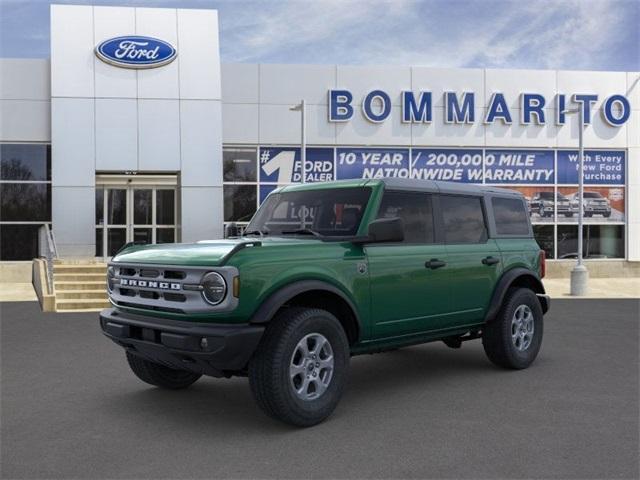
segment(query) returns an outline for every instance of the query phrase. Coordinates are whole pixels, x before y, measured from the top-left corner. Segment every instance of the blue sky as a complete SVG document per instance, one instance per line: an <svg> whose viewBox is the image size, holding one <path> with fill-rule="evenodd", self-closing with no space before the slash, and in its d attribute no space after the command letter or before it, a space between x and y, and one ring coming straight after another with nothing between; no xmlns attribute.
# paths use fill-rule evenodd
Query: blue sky
<svg viewBox="0 0 640 480"><path fill-rule="evenodd" d="M640 0L427 0L421 1L399 0L283 0L261 1L237 0L119 0L61 1L55 3L201 8L219 9L222 62L345 64L385 64L469 67L610 70L640 71ZM49 0L0 0L0 57L49 57Z"/></svg>

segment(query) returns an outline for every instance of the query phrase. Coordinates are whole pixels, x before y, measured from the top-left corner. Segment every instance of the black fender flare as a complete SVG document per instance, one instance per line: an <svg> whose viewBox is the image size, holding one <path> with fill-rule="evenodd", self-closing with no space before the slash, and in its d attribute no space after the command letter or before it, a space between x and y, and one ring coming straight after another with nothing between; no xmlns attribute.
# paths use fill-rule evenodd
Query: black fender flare
<svg viewBox="0 0 640 480"><path fill-rule="evenodd" d="M353 303L342 290L327 282L320 280L300 280L288 284L282 287L270 295L250 317L249 324L261 324L268 323L282 306L288 301L298 295L308 291L319 290L328 292L339 296L350 308L356 321L358 330L358 338L362 332L362 326L358 311Z"/></svg>
<svg viewBox="0 0 640 480"><path fill-rule="evenodd" d="M503 273L496 285L490 303L489 307L485 316L485 323L495 318L500 310L505 296L508 290L516 280L524 278L533 286L533 290L537 294L544 314L549 308L549 300L545 293L544 287L539 277L533 271L520 267L516 267Z"/></svg>

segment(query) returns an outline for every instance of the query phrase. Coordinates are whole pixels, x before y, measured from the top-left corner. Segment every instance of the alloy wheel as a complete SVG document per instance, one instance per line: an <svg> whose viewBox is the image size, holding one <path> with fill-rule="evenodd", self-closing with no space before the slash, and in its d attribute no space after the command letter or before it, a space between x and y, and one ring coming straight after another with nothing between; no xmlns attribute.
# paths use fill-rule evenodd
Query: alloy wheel
<svg viewBox="0 0 640 480"><path fill-rule="evenodd" d="M334 356L330 342L322 334L312 333L303 337L296 346L291 357L289 370L291 385L296 396L300 399L307 401L319 398L329 387L334 371Z"/></svg>
<svg viewBox="0 0 640 480"><path fill-rule="evenodd" d="M531 308L527 305L524 304L517 307L513 315L511 325L512 342L515 348L519 351L524 351L528 349L532 342L534 333L534 317Z"/></svg>

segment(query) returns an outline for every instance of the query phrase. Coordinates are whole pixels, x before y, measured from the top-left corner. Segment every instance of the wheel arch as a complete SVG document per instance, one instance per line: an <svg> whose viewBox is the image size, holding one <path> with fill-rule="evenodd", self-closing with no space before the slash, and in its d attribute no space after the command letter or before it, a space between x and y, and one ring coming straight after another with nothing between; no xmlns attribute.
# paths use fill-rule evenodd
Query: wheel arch
<svg viewBox="0 0 640 480"><path fill-rule="evenodd" d="M515 287L529 288L538 295L543 313L546 313L549 307L544 287L539 277L530 270L518 267L504 272L497 284L494 290L489 307L485 316L485 322L491 321L497 316L507 292L510 288Z"/></svg>
<svg viewBox="0 0 640 480"><path fill-rule="evenodd" d="M343 326L350 345L357 343L362 333L362 325L355 305L342 290L331 284L321 280L301 280L289 284L272 293L251 316L250 323L255 324L264 324L270 322L279 310L288 306L297 306L323 309L333 314Z"/></svg>

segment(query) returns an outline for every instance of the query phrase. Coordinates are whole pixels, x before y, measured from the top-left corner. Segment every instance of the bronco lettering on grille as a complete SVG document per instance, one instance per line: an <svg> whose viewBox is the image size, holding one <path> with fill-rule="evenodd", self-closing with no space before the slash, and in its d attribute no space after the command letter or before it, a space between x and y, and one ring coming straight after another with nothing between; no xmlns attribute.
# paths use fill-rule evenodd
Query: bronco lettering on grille
<svg viewBox="0 0 640 480"><path fill-rule="evenodd" d="M133 287L152 288L156 288L166 290L181 290L181 283L160 282L132 279L121 278L119 282L121 286Z"/></svg>

